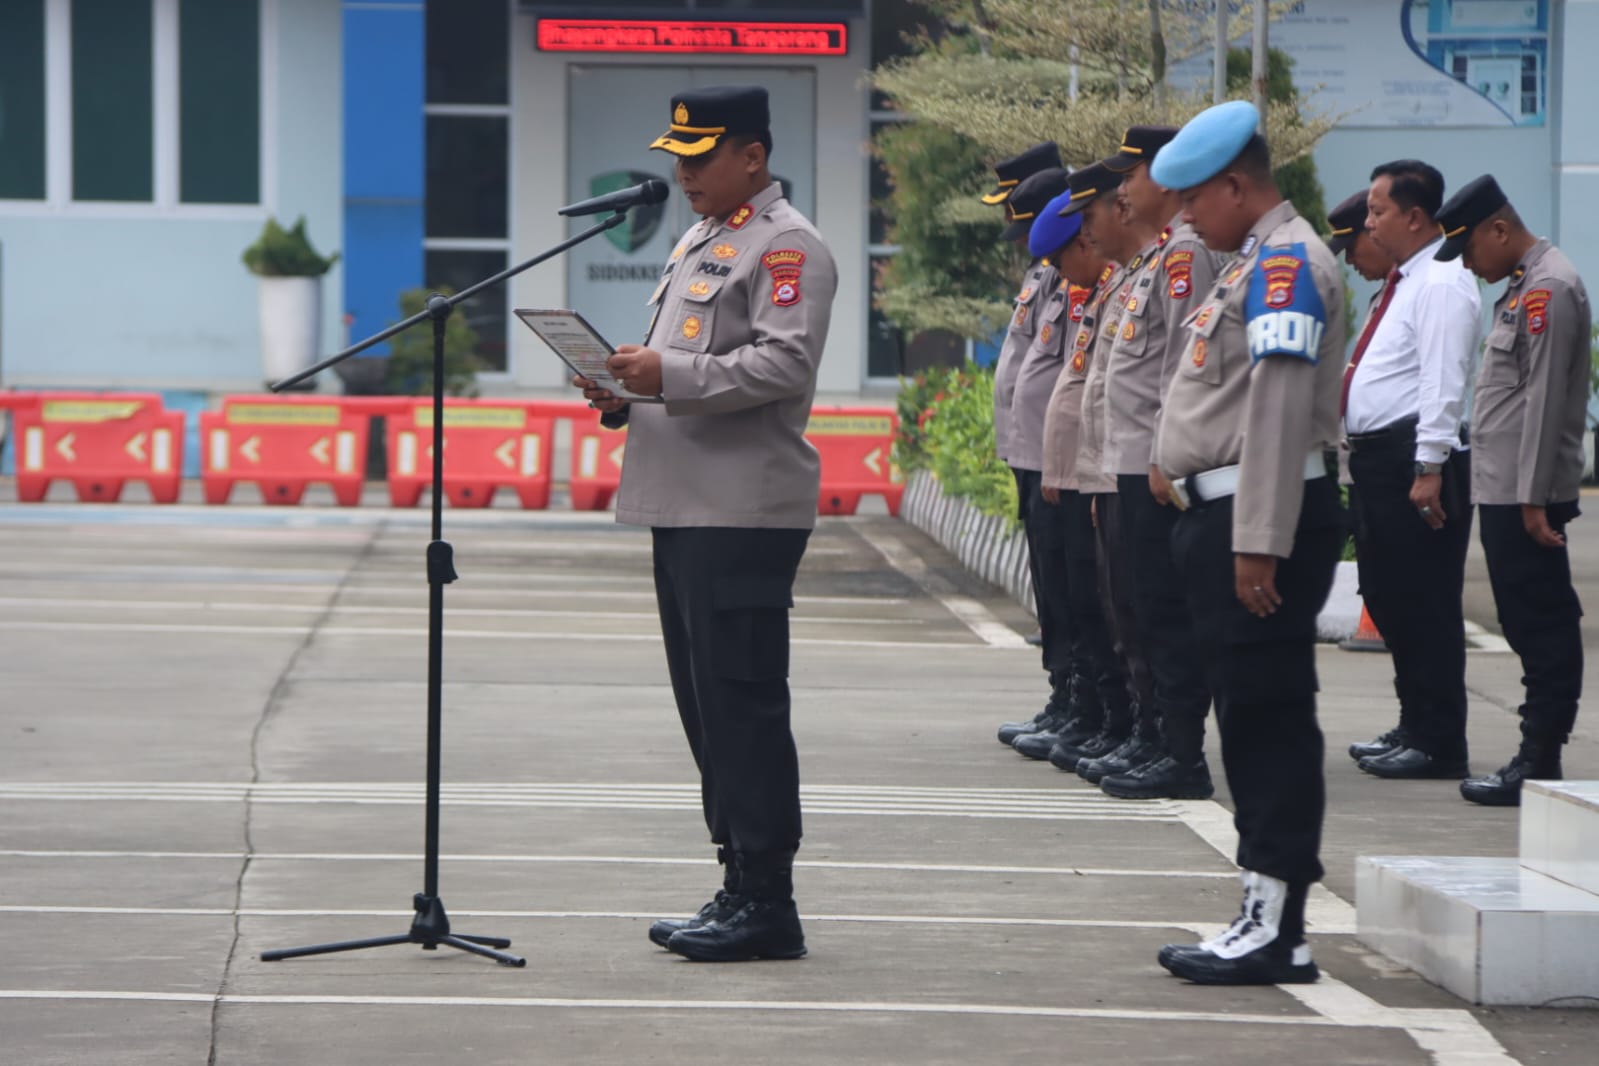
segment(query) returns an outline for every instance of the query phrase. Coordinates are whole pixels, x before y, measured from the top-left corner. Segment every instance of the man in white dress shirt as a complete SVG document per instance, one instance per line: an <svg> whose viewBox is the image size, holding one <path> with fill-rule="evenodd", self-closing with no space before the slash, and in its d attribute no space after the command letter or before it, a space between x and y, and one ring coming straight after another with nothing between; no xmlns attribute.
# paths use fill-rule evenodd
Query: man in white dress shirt
<svg viewBox="0 0 1599 1066"><path fill-rule="evenodd" d="M1368 192L1366 229L1395 264L1360 336L1344 376L1343 423L1350 449L1351 499L1361 591L1372 619L1392 651L1400 710L1399 726L1369 743L1350 746L1362 770L1381 777L1463 779L1468 773L1462 584L1471 520L1469 453L1462 429L1469 372L1479 330L1480 300L1476 282L1462 266L1433 259L1443 238L1435 217L1443 201L1444 181L1437 169L1417 160L1400 160L1375 167Z"/></svg>

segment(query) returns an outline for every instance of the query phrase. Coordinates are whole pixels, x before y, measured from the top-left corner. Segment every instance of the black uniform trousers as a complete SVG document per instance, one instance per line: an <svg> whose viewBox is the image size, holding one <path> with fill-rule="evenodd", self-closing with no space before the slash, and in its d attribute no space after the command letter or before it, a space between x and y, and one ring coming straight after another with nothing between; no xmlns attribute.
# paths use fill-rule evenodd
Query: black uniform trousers
<svg viewBox="0 0 1599 1066"><path fill-rule="evenodd" d="M1402 729L1406 744L1444 761L1467 758L1464 619L1461 594L1472 519L1469 452L1454 452L1443 467L1441 501L1446 517L1444 528L1435 531L1424 522L1408 495L1414 482L1415 421L1407 420L1379 433L1351 435L1348 463L1353 485L1350 492L1360 589L1367 610L1392 653Z"/></svg>
<svg viewBox="0 0 1599 1066"><path fill-rule="evenodd" d="M1151 494L1147 475L1122 475L1117 478L1124 549L1130 559L1136 624L1147 656L1153 684L1154 712L1161 724L1166 751L1183 764L1196 763L1203 755L1205 720L1211 701L1205 678L1204 662L1195 641L1187 600L1173 560L1171 536L1180 512L1174 507L1161 505Z"/></svg>
<svg viewBox="0 0 1599 1066"><path fill-rule="evenodd" d="M1563 744L1573 727L1582 687L1584 659L1580 629L1581 605L1572 583L1567 547L1548 548L1538 545L1524 529L1520 505L1479 505L1481 538L1498 618L1506 640L1521 660L1527 699L1520 709L1523 735L1531 740ZM1545 512L1551 528L1560 533L1579 512L1576 502L1549 505Z"/></svg>
<svg viewBox="0 0 1599 1066"><path fill-rule="evenodd" d="M790 724L789 659L789 617L793 585L810 530L710 527L652 528L656 592L670 679L687 740L701 774L703 811L712 842L749 854L796 850L801 838L798 761Z"/></svg>
<svg viewBox="0 0 1599 1066"><path fill-rule="evenodd" d="M1131 726L1126 674L1115 648L1100 589L1099 561L1100 557L1091 509L1092 496L1073 490L1061 490L1059 506L1065 517L1065 570L1073 623L1072 655L1076 670L1088 681L1097 697L1097 704L1102 710L1104 727L1117 734L1125 734Z"/></svg>
<svg viewBox="0 0 1599 1066"><path fill-rule="evenodd" d="M1040 471L1012 468L1017 487L1020 516L1029 551L1029 564L1040 631L1042 664L1051 684L1051 702L1064 711L1069 694L1074 628L1065 567L1066 556L1065 535L1066 515L1061 506L1050 503L1042 497L1042 475Z"/></svg>
<svg viewBox="0 0 1599 1066"><path fill-rule="evenodd" d="M1278 560L1275 583L1283 602L1274 614L1258 619L1237 601L1232 533L1234 508L1232 496L1194 505L1179 517L1172 542L1216 708L1222 756L1239 835L1237 865L1296 885L1319 880L1324 872L1318 854L1325 806L1324 741L1316 719L1316 620L1330 591L1345 532L1337 487L1331 477L1306 482L1291 557Z"/></svg>
<svg viewBox="0 0 1599 1066"><path fill-rule="evenodd" d="M1092 495L1097 537L1101 597L1104 612L1127 678L1127 690L1131 701L1135 727L1145 736L1153 736L1158 730L1158 720L1155 715L1153 678L1137 622L1134 595L1135 582L1133 572L1135 562L1123 533L1122 503L1117 492Z"/></svg>

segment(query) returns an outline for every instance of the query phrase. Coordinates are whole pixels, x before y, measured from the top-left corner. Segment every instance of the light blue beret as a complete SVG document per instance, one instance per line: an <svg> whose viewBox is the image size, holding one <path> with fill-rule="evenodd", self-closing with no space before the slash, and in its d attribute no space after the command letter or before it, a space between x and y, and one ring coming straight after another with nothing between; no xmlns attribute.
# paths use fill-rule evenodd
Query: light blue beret
<svg viewBox="0 0 1599 1066"><path fill-rule="evenodd" d="M1150 176L1154 182L1169 189L1180 190L1194 187L1214 177L1236 158L1258 129L1260 112L1248 101L1236 100L1216 105L1200 113L1183 126L1174 139L1163 147L1151 165Z"/></svg>
<svg viewBox="0 0 1599 1066"><path fill-rule="evenodd" d="M1039 214L1029 234L1029 252L1036 259L1053 253L1076 237L1082 227L1082 215L1079 211L1063 218L1059 213L1071 200L1072 195L1069 189L1052 200Z"/></svg>

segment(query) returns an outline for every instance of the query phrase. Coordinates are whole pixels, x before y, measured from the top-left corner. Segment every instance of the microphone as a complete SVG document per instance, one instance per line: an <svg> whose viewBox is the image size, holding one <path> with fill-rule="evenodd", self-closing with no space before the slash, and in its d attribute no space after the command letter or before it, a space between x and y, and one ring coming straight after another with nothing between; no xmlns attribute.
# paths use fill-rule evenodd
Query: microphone
<svg viewBox="0 0 1599 1066"><path fill-rule="evenodd" d="M560 208L558 214L569 217L582 216L608 211L622 212L635 206L659 204L667 199L670 189L665 182L657 179L652 179L640 184L588 199Z"/></svg>

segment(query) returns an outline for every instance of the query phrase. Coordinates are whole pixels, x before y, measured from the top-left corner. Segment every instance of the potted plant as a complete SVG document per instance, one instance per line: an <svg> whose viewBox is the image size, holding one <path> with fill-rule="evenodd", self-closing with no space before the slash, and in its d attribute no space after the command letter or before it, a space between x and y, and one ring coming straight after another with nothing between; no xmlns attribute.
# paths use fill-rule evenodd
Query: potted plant
<svg viewBox="0 0 1599 1066"><path fill-rule="evenodd" d="M325 257L314 250L305 232L306 221L302 215L290 229L283 228L274 218L268 218L259 237L243 252L242 260L249 270L260 278L259 299L262 363L265 380L269 385L304 370L316 361L321 345L321 278L337 261L338 253ZM301 387L314 388L312 381Z"/></svg>

